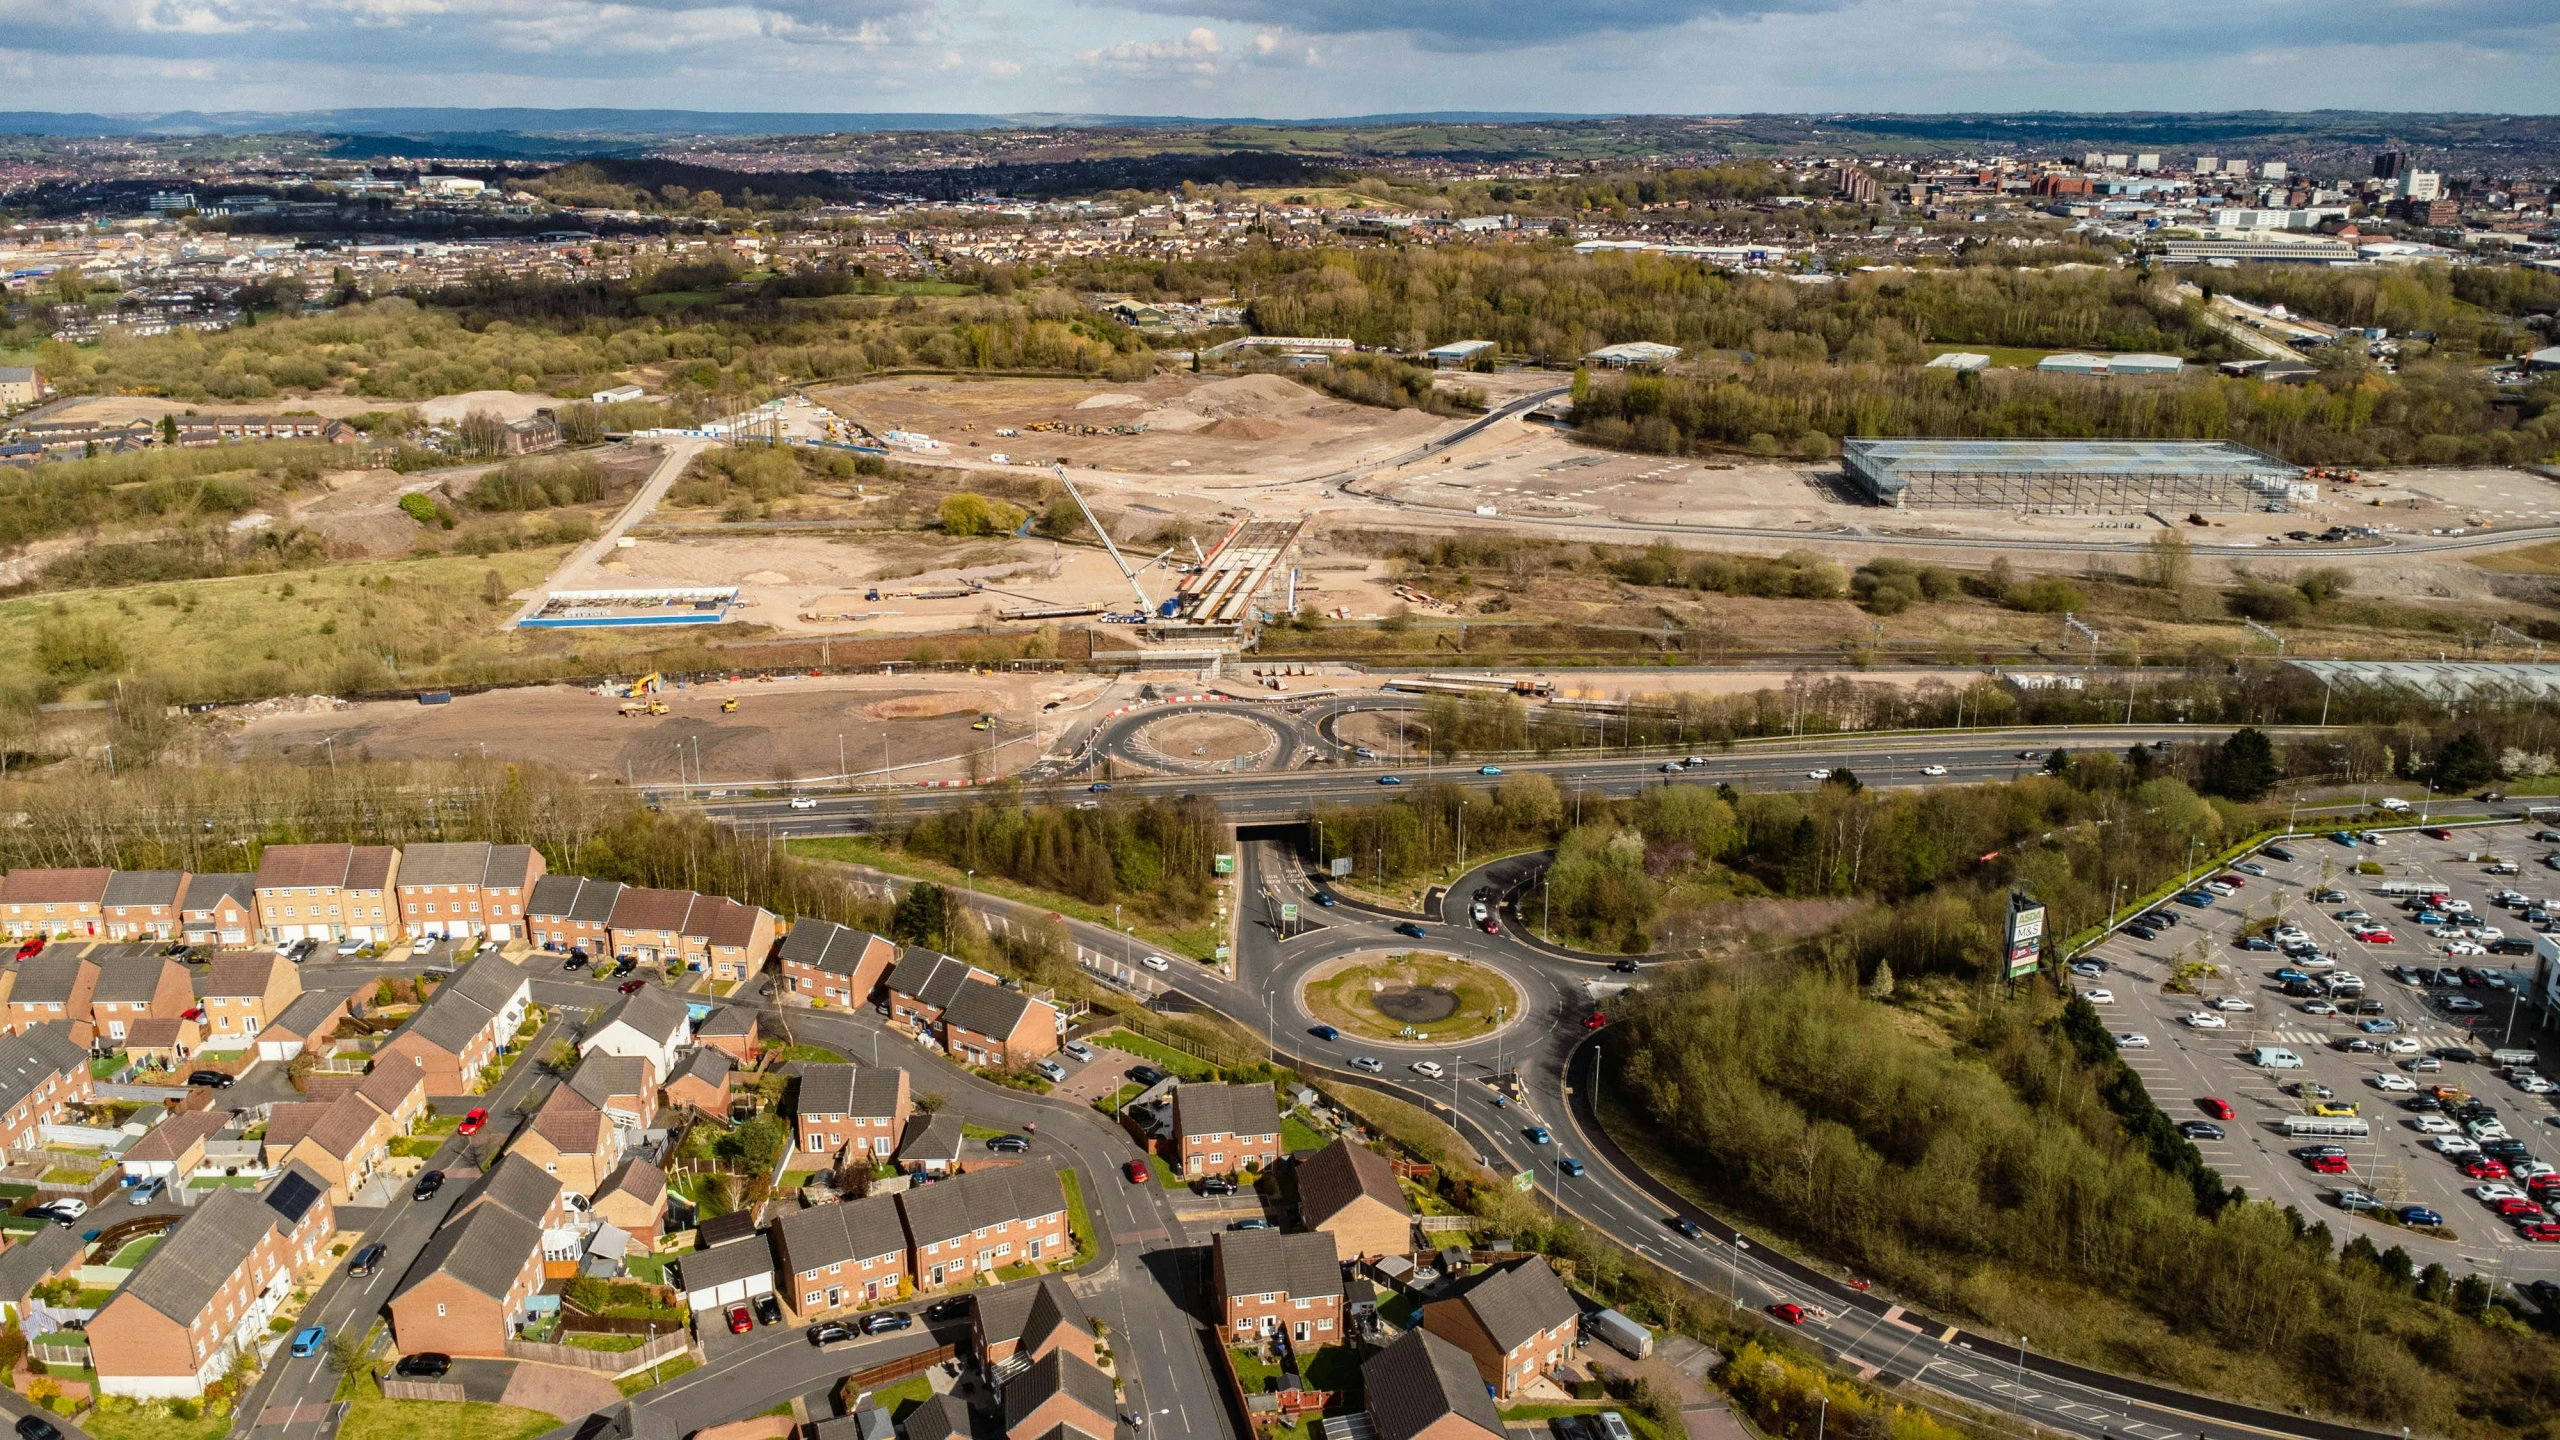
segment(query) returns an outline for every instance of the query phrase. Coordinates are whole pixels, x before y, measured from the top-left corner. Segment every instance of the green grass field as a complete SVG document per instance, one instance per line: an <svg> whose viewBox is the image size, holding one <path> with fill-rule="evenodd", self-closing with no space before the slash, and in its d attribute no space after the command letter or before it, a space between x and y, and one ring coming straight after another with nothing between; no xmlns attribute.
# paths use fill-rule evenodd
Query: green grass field
<svg viewBox="0 0 2560 1440"><path fill-rule="evenodd" d="M789 852L802 857L857 865L902 877L932 881L953 889L966 888L1108 927L1112 922L1111 910L1053 892L1038 890L982 873L971 879L960 870L885 847L873 840L856 836L788 840ZM1196 959L1211 955L1219 941L1213 921L1181 929L1170 929L1143 922L1129 923L1134 944Z"/></svg>

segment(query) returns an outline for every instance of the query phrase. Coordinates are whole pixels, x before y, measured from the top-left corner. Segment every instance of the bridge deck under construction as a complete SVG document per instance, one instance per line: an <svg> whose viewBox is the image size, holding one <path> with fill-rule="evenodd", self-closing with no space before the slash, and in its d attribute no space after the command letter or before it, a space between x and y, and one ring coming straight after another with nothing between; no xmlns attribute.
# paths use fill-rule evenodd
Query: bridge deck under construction
<svg viewBox="0 0 2560 1440"><path fill-rule="evenodd" d="M1192 624L1206 626L1235 626L1246 622L1253 598L1264 588L1287 559L1306 523L1302 521L1250 520L1238 523L1206 558L1199 571L1185 581L1182 592L1193 598L1185 613Z"/></svg>

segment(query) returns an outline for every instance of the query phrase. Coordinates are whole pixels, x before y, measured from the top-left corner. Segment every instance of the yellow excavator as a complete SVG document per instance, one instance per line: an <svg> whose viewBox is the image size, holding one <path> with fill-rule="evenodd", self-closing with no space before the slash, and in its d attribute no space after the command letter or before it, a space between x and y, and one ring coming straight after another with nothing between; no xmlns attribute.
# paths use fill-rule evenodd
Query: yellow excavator
<svg viewBox="0 0 2560 1440"><path fill-rule="evenodd" d="M734 713L739 709L740 701L738 697L733 696L722 698L719 707L721 713Z"/></svg>

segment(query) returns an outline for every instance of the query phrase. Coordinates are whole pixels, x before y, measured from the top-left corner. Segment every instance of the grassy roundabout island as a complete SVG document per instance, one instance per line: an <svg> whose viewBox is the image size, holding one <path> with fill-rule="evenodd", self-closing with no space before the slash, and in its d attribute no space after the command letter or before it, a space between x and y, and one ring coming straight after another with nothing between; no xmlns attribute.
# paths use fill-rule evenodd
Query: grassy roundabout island
<svg viewBox="0 0 2560 1440"><path fill-rule="evenodd" d="M1490 967L1433 951L1358 953L1320 966L1302 985L1306 1009L1315 1018L1348 1034L1384 1041L1451 1042L1481 1037L1521 1015L1521 996L1512 982Z"/></svg>

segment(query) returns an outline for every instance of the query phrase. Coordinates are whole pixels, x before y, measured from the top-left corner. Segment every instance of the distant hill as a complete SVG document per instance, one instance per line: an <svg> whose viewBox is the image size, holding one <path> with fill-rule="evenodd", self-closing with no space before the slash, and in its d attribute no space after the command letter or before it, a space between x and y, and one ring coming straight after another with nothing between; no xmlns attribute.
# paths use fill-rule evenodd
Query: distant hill
<svg viewBox="0 0 2560 1440"><path fill-rule="evenodd" d="M980 130L1037 127L1190 126L1231 123L1283 126L1327 126L1426 123L1519 123L1591 117L1524 112L1454 112L1346 117L1322 120L1215 120L1192 117L1026 113L1022 114L725 112L675 110L394 107L282 112L172 112L142 115L0 111L0 133L48 136L236 135L282 133L412 137L627 137L803 135L850 132Z"/></svg>

